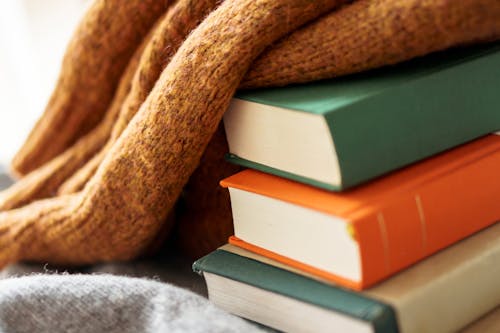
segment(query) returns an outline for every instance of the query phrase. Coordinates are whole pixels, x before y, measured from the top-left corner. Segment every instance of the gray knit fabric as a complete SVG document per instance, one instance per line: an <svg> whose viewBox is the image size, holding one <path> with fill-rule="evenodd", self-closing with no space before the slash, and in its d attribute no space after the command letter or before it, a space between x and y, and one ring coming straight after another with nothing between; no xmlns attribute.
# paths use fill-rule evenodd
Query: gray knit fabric
<svg viewBox="0 0 500 333"><path fill-rule="evenodd" d="M109 275L34 275L0 280L0 331L5 332L113 332L121 333L135 332L259 332L258 328L215 307L203 297L175 286L150 280Z"/></svg>

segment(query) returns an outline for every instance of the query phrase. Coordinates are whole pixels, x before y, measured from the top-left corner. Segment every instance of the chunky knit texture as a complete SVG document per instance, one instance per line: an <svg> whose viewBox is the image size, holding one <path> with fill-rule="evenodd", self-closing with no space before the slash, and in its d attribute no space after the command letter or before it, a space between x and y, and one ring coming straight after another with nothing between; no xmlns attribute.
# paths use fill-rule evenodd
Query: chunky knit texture
<svg viewBox="0 0 500 333"><path fill-rule="evenodd" d="M37 168L57 155L74 143L76 139L90 130L101 120L112 98L121 75L130 58L158 17L164 12L167 1L149 0L141 1L137 0L129 1L111 0L107 1L96 1L80 24L64 58L60 77L43 116L34 128L25 144L14 158L13 169L20 174L25 174Z"/></svg>
<svg viewBox="0 0 500 333"><path fill-rule="evenodd" d="M152 39L141 56L139 67L132 80L130 92L121 106L119 117L114 125L111 137L104 148L60 188L59 193L64 194L73 193L81 190L86 183L95 172L100 163L116 140L127 126L146 98L163 70L186 37L202 20L207 14L215 8L218 1L214 0L202 0L200 1L181 1L172 6L160 23L153 31Z"/></svg>
<svg viewBox="0 0 500 333"><path fill-rule="evenodd" d="M217 127L236 88L282 85L342 75L395 63L454 46L500 39L500 2L493 0L436 1L404 0L359 0L354 2L339 0L266 0L213 1L178 0L167 8L168 1L130 1L122 6L115 1L97 0L84 19L69 48L58 85L44 115L14 160L13 167L20 174L35 170L0 196L0 264L27 259L69 264L82 264L115 259L129 259L146 251L162 232L167 233L173 224L166 219L180 195L182 201L175 217L178 222L177 239L182 248L196 255L210 250L230 233L231 219L228 195L217 187L218 180L238 169L223 163L222 156L227 150L223 131Z"/></svg>
<svg viewBox="0 0 500 333"><path fill-rule="evenodd" d="M318 20L292 34L270 49L254 62L240 86L245 88L284 85L294 82L304 82L349 74L398 63L422 55L456 46L496 40L500 34L500 2L492 0L359 0Z"/></svg>

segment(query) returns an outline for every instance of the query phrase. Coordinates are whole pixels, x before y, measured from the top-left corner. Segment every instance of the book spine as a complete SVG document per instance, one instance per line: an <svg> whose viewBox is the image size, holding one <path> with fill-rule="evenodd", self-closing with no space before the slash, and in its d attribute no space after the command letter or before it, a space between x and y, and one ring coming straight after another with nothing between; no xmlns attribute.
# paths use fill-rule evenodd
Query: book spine
<svg viewBox="0 0 500 333"><path fill-rule="evenodd" d="M363 277L363 288L367 287L468 236L498 221L500 216L500 206L497 201L500 196L500 179L498 172L500 165L500 151L497 150L465 165L451 170L408 191L404 194L396 194L392 197L352 214L348 219L352 223L353 235L358 241L360 248Z"/></svg>
<svg viewBox="0 0 500 333"><path fill-rule="evenodd" d="M500 52L495 52L428 75L412 79L400 85L369 96L360 101L325 115L333 136L341 170L343 189L349 188L407 165L497 130L500 123L500 101L497 88L500 84Z"/></svg>

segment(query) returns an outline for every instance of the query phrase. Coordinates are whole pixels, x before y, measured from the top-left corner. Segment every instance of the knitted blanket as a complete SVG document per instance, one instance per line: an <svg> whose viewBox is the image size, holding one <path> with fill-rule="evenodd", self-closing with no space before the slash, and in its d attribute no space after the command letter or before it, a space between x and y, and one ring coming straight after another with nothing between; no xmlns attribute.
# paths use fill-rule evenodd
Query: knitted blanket
<svg viewBox="0 0 500 333"><path fill-rule="evenodd" d="M178 233L175 239L184 250L198 256L224 242L231 229L231 216L227 194L216 185L220 179L236 170L221 161L227 148L219 123L236 90L289 84L333 77L393 64L447 48L492 41L500 38L500 2L496 0L242 0L228 1L206 0L95 0L76 31L68 47L57 85L43 115L13 161L13 170L22 179L0 195L0 266L22 260L78 265L114 260L129 260L152 250L175 226Z"/></svg>

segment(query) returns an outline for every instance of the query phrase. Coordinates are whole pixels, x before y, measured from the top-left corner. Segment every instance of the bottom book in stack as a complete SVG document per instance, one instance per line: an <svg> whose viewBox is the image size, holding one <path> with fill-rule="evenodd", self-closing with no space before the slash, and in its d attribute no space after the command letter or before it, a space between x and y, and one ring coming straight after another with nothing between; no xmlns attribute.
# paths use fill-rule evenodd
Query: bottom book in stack
<svg viewBox="0 0 500 333"><path fill-rule="evenodd" d="M234 246L226 245L194 263L194 270L205 276L210 299L218 306L234 314L280 330L295 332L316 332L320 331L341 332L447 332L459 330L493 309L500 304L500 222L438 253L383 282L362 292L351 291L291 267Z"/></svg>

